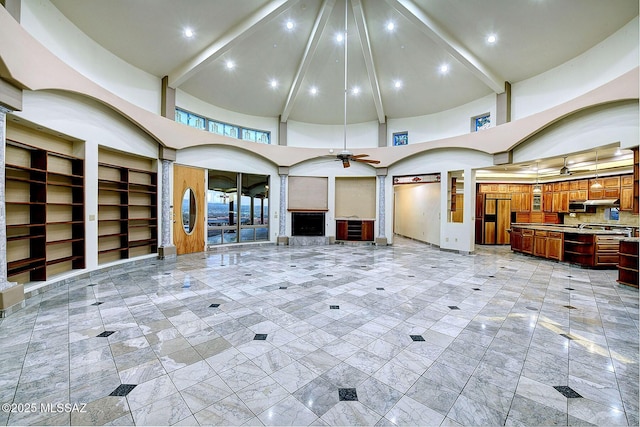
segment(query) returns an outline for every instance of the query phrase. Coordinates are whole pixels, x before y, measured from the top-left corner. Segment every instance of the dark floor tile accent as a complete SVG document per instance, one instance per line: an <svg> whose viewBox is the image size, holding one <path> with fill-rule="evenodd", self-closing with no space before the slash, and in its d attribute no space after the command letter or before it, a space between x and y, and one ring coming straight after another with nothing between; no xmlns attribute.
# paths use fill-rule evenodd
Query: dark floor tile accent
<svg viewBox="0 0 640 427"><path fill-rule="evenodd" d="M420 335L410 335L410 338L414 341L425 341L425 339Z"/></svg>
<svg viewBox="0 0 640 427"><path fill-rule="evenodd" d="M330 305L329 308L332 309L339 309L339 306L337 305Z"/></svg>
<svg viewBox="0 0 640 427"><path fill-rule="evenodd" d="M384 290L386 289L382 287L378 287L378 288L375 289L377 290Z"/></svg>
<svg viewBox="0 0 640 427"><path fill-rule="evenodd" d="M570 305L566 305L562 307L564 307L570 309L578 309L575 307Z"/></svg>
<svg viewBox="0 0 640 427"><path fill-rule="evenodd" d="M570 340L574 340L574 338L568 334L560 334L560 336L562 336Z"/></svg>
<svg viewBox="0 0 640 427"><path fill-rule="evenodd" d="M268 334L255 334L254 339L255 340L266 340Z"/></svg>
<svg viewBox="0 0 640 427"><path fill-rule="evenodd" d="M97 337L108 337L116 332L114 331L105 331L96 336Z"/></svg>
<svg viewBox="0 0 640 427"><path fill-rule="evenodd" d="M282 286L278 288L282 290L283 289L287 289L287 287Z"/></svg>
<svg viewBox="0 0 640 427"><path fill-rule="evenodd" d="M432 269L437 268L439 267L436 266L431 266Z"/></svg>
<svg viewBox="0 0 640 427"><path fill-rule="evenodd" d="M494 278L496 276L492 275L487 276L490 278Z"/></svg>
<svg viewBox="0 0 640 427"><path fill-rule="evenodd" d="M570 387L568 386L552 386L560 393L567 398L582 398L582 396Z"/></svg>
<svg viewBox="0 0 640 427"><path fill-rule="evenodd" d="M567 275L566 277L570 278L574 277L572 275Z"/></svg>
<svg viewBox="0 0 640 427"><path fill-rule="evenodd" d="M415 275L408 275L409 278L411 278L415 277Z"/></svg>
<svg viewBox="0 0 640 427"><path fill-rule="evenodd" d="M108 396L127 396L137 385L133 384L121 384Z"/></svg>
<svg viewBox="0 0 640 427"><path fill-rule="evenodd" d="M326 277L333 277L333 274L327 274Z"/></svg>
<svg viewBox="0 0 640 427"><path fill-rule="evenodd" d="M565 289L571 291L575 290L575 289L570 287L566 287Z"/></svg>
<svg viewBox="0 0 640 427"><path fill-rule="evenodd" d="M290 267L296 267L296 265L290 265Z"/></svg>
<svg viewBox="0 0 640 427"><path fill-rule="evenodd" d="M96 283L93 283L88 285L90 287L97 286L97 284Z"/></svg>
<svg viewBox="0 0 640 427"><path fill-rule="evenodd" d="M532 311L538 311L538 309L534 307L528 306L525 308Z"/></svg>
<svg viewBox="0 0 640 427"><path fill-rule="evenodd" d="M169 272L165 272L164 275L170 275L173 273Z"/></svg>
<svg viewBox="0 0 640 427"><path fill-rule="evenodd" d="M213 304L212 304L208 307L211 308L217 308L221 305L216 303L215 303Z"/></svg>
<svg viewBox="0 0 640 427"><path fill-rule="evenodd" d="M340 388L338 389L339 401L358 401L357 393L355 388Z"/></svg>
<svg viewBox="0 0 640 427"><path fill-rule="evenodd" d="M479 291L482 289L478 288L471 288L475 291Z"/></svg>
<svg viewBox="0 0 640 427"><path fill-rule="evenodd" d="M459 310L461 309L457 306L448 306L448 308L450 308L452 310Z"/></svg>
<svg viewBox="0 0 640 427"><path fill-rule="evenodd" d="M96 302L90 305L94 306L97 306L103 304L103 302Z"/></svg>
<svg viewBox="0 0 640 427"><path fill-rule="evenodd" d="M252 274L250 273L246 273L245 276L252 276Z"/></svg>

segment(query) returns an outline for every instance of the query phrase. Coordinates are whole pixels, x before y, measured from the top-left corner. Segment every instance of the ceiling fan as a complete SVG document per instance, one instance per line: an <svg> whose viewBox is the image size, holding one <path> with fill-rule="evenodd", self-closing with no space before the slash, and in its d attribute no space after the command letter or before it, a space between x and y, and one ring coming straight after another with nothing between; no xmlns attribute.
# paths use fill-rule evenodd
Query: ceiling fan
<svg viewBox="0 0 640 427"><path fill-rule="evenodd" d="M587 172L591 171L588 169L574 170L570 170L567 166L567 157L569 156L564 156L563 159L564 159L563 166L559 171L559 175L564 176L569 176L577 172Z"/></svg>
<svg viewBox="0 0 640 427"><path fill-rule="evenodd" d="M374 164L379 164L380 160L364 159L370 155L365 154L360 154L354 155L351 151L347 150L347 102L348 88L347 79L348 77L347 72L348 66L347 43L348 8L348 0L345 0L345 24L343 42L344 40L344 131L343 133L344 137L343 150L336 155L337 160L341 161L344 168L350 167L350 161Z"/></svg>

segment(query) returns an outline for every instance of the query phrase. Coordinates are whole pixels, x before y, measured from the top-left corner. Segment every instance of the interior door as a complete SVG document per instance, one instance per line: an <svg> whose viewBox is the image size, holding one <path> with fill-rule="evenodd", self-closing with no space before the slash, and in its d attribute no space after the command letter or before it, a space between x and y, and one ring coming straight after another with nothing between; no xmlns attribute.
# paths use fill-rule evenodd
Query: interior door
<svg viewBox="0 0 640 427"><path fill-rule="evenodd" d="M497 211L496 234L496 244L510 244L510 235L506 230L510 228L511 220L510 216L511 212L511 201L508 199L497 200Z"/></svg>
<svg viewBox="0 0 640 427"><path fill-rule="evenodd" d="M173 228L174 242L178 255L204 251L205 243L206 206L205 201L205 169L188 167L174 164L173 219Z"/></svg>

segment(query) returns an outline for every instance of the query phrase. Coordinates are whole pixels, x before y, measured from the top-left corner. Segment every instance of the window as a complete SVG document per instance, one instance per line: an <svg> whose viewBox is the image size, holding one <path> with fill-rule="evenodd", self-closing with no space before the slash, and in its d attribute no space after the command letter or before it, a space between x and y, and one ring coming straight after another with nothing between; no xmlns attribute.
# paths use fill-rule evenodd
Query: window
<svg viewBox="0 0 640 427"><path fill-rule="evenodd" d="M269 213L269 177L265 175L257 175L223 171L209 170L208 175L207 208L207 243L212 245L226 243L232 243L252 241L263 241L269 239L269 227L268 223ZM237 192L240 185L241 193Z"/></svg>
<svg viewBox="0 0 640 427"><path fill-rule="evenodd" d="M471 120L472 124L472 128L471 131L473 132L489 128L491 125L490 116L489 112L481 115L473 117Z"/></svg>
<svg viewBox="0 0 640 427"><path fill-rule="evenodd" d="M270 132L247 128L242 128L238 126L226 123L219 122L205 117L200 116L178 108L175 108L175 121L192 127L213 133L252 142L270 144Z"/></svg>

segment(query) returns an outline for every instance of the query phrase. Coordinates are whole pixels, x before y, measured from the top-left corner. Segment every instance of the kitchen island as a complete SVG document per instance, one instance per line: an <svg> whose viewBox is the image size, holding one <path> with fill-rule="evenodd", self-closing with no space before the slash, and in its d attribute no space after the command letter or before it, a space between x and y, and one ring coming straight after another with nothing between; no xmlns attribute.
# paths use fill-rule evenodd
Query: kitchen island
<svg viewBox="0 0 640 427"><path fill-rule="evenodd" d="M628 237L630 233L630 228L616 227L608 230L603 226L592 226L584 227L558 224L550 225L514 223L511 226L511 249L516 252L520 252L545 258L577 264L584 267L595 268L617 268L619 243L621 239Z"/></svg>

